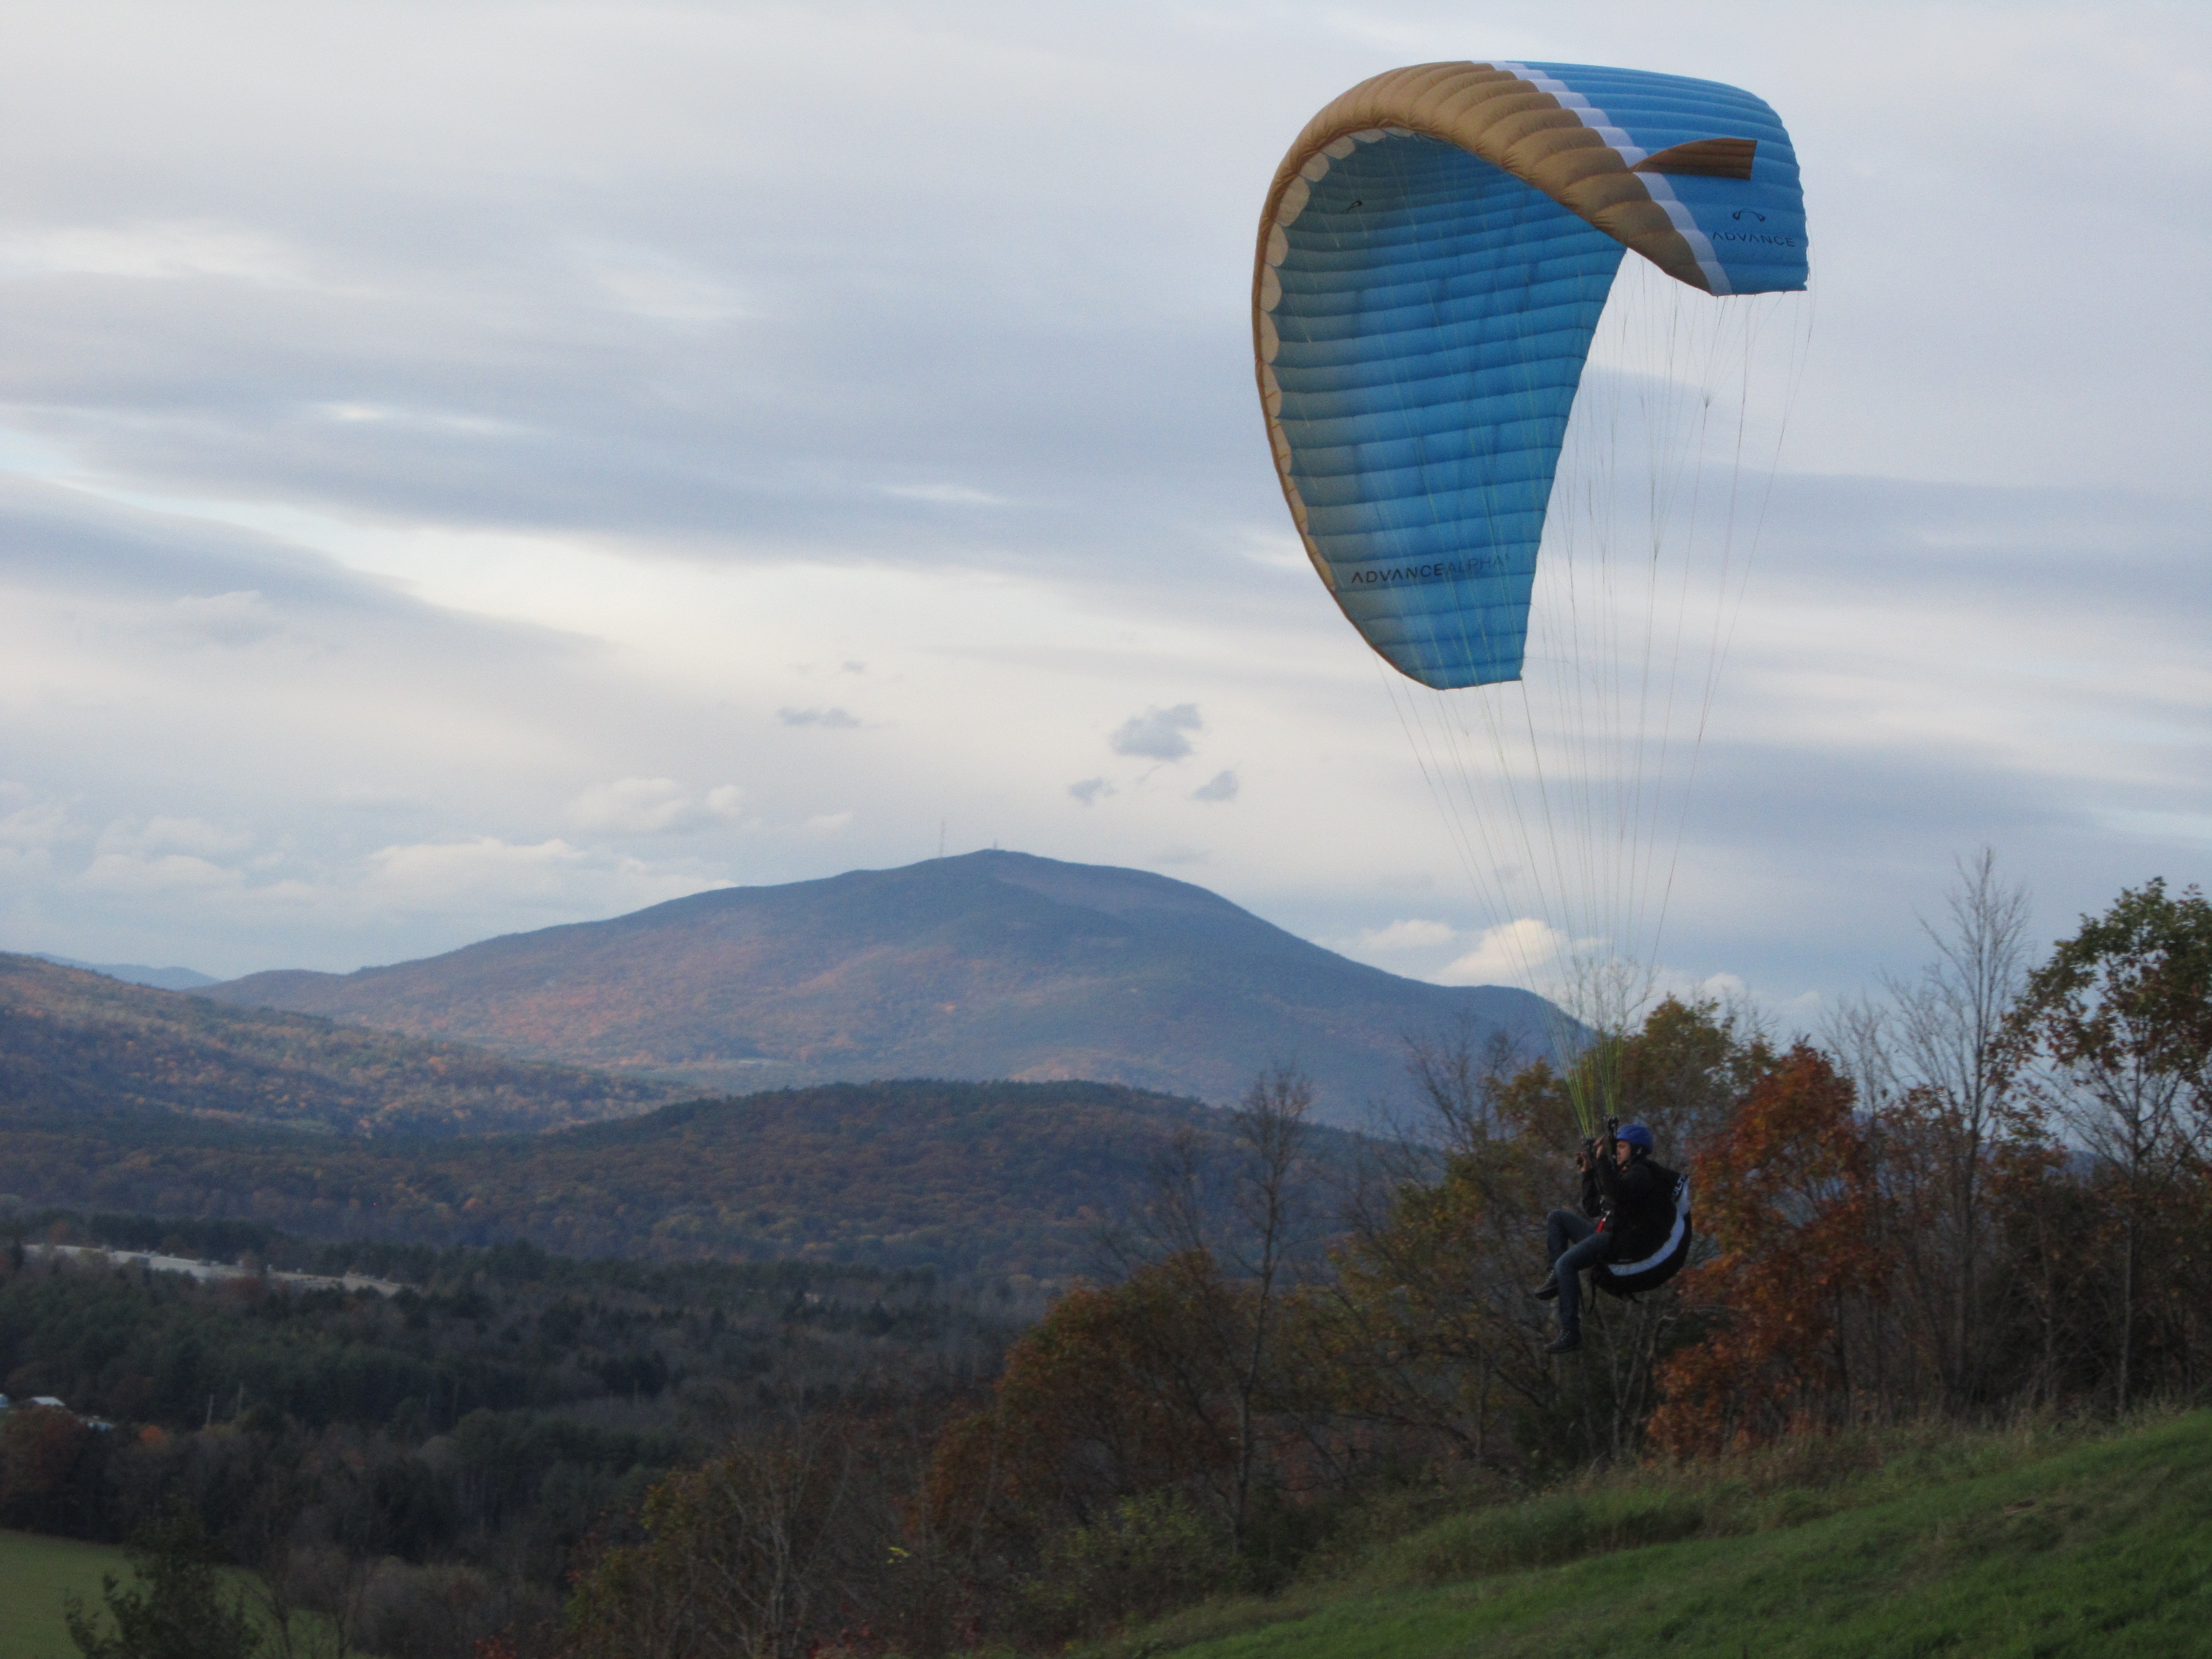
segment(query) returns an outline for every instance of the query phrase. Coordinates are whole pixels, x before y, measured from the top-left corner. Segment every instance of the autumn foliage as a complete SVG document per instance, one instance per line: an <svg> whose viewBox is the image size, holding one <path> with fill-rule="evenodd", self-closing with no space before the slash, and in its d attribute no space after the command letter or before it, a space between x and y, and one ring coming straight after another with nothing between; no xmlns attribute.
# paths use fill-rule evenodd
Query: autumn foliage
<svg viewBox="0 0 2212 1659"><path fill-rule="evenodd" d="M1735 1439L1770 1437L1811 1401L1849 1386L1838 1338L1841 1303L1879 1291L1887 1264L1873 1228L1873 1175L1864 1130L1853 1114L1854 1091L1824 1054L1801 1043L1746 1094L1732 1121L1693 1162L1698 1218L1717 1254L1685 1276L1680 1292L1690 1303L1711 1307L1708 1334L1669 1356L1659 1371L1665 1400L1650 1424L1654 1440L1674 1452L1711 1451Z"/></svg>
<svg viewBox="0 0 2212 1659"><path fill-rule="evenodd" d="M1216 1348L1200 1328L1207 1292L1234 1295L1204 1260L1182 1256L1143 1268L1118 1285L1074 1289L1009 1352L1006 1372L988 1407L955 1423L943 1436L932 1464L925 1500L931 1526L941 1536L1005 1540L1054 1527L1090 1525L1109 1513L1116 1501L1161 1488L1218 1489L1233 1465L1235 1446L1227 1378L1210 1358Z"/></svg>

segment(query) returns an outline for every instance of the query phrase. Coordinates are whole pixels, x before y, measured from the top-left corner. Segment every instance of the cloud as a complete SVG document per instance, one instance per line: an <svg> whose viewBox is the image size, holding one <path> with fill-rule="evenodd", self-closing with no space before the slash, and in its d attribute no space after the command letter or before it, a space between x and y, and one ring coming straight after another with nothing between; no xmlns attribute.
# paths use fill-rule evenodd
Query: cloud
<svg viewBox="0 0 2212 1659"><path fill-rule="evenodd" d="M139 855L171 852L204 856L216 856L239 852L252 845L255 838L248 830L220 826L191 817L155 816L137 823L119 820L103 830L98 842L99 853Z"/></svg>
<svg viewBox="0 0 2212 1659"><path fill-rule="evenodd" d="M102 853L97 855L77 878L77 884L89 890L137 896L233 894L245 887L242 873L203 858L180 854Z"/></svg>
<svg viewBox="0 0 2212 1659"><path fill-rule="evenodd" d="M580 915L619 913L728 883L656 868L636 860L595 854L557 838L527 845L482 836L467 841L386 846L368 855L357 874L349 872L337 896L346 902L382 909L428 913L468 926L487 914L551 913L564 919Z"/></svg>
<svg viewBox="0 0 2212 1659"><path fill-rule="evenodd" d="M556 837L537 844L514 845L490 836L465 842L394 845L377 849L367 859L367 883L392 902L416 908L444 906L465 898L472 906L495 894L503 898L549 896L556 892L565 874L589 861L589 853Z"/></svg>
<svg viewBox="0 0 2212 1659"><path fill-rule="evenodd" d="M12 232L0 239L0 270L12 273L107 276L155 281L217 276L272 288L298 286L304 278L298 252L270 237L214 224L168 222L122 226L61 226Z"/></svg>
<svg viewBox="0 0 2212 1659"><path fill-rule="evenodd" d="M1109 738L1109 744L1115 753L1167 762L1180 760L1194 751L1185 733L1203 730L1203 720L1195 703L1182 703L1167 708L1152 708L1124 722Z"/></svg>
<svg viewBox="0 0 2212 1659"><path fill-rule="evenodd" d="M847 830L854 820L855 813L849 810L834 813L817 815L805 819L803 828L806 833L815 836L835 836Z"/></svg>
<svg viewBox="0 0 2212 1659"><path fill-rule="evenodd" d="M653 321L684 325L719 324L747 315L750 309L731 289L714 276L657 252L644 249L605 247L582 251L577 258L584 274L599 284L613 309Z"/></svg>
<svg viewBox="0 0 2212 1659"><path fill-rule="evenodd" d="M1437 982L1455 985L1526 984L1568 957L1574 943L1568 934L1537 919L1523 918L1483 930L1474 948L1454 960L1432 976Z"/></svg>
<svg viewBox="0 0 2212 1659"><path fill-rule="evenodd" d="M1223 803L1234 800L1237 796L1240 786L1234 770L1224 769L1192 793L1191 799L1205 803Z"/></svg>
<svg viewBox="0 0 2212 1659"><path fill-rule="evenodd" d="M1007 504L1006 498L964 486L947 483L910 486L886 486L883 493L895 497L943 505L963 506L1002 506Z"/></svg>
<svg viewBox="0 0 2212 1659"><path fill-rule="evenodd" d="M842 707L802 708L785 707L777 710L777 717L784 725L791 726L816 726L833 729L849 729L860 727L861 722Z"/></svg>
<svg viewBox="0 0 2212 1659"><path fill-rule="evenodd" d="M743 792L735 785L720 786L699 799L674 779L631 777L587 787L569 802L563 811L567 820L580 830L608 834L638 836L687 832L734 820L740 812Z"/></svg>
<svg viewBox="0 0 2212 1659"><path fill-rule="evenodd" d="M344 780L331 786L326 792L326 798L336 805L361 811L376 811L420 805L419 798L411 791L392 785L370 782L359 780Z"/></svg>
<svg viewBox="0 0 2212 1659"><path fill-rule="evenodd" d="M1425 919L1401 919L1380 927L1363 930L1351 944L1353 950L1379 951L1431 951L1448 947L1460 937L1458 930L1446 922Z"/></svg>
<svg viewBox="0 0 2212 1659"><path fill-rule="evenodd" d="M167 631L181 637L217 646L238 647L256 643L283 630L283 622L258 590L243 590L210 596L179 598L168 606Z"/></svg>
<svg viewBox="0 0 2212 1659"><path fill-rule="evenodd" d="M1069 785L1067 793L1086 807L1093 806L1099 798L1118 793L1109 781L1102 776L1081 781Z"/></svg>
<svg viewBox="0 0 2212 1659"><path fill-rule="evenodd" d="M73 833L68 810L61 804L54 801L38 801L0 817L0 845L24 849L43 849Z"/></svg>

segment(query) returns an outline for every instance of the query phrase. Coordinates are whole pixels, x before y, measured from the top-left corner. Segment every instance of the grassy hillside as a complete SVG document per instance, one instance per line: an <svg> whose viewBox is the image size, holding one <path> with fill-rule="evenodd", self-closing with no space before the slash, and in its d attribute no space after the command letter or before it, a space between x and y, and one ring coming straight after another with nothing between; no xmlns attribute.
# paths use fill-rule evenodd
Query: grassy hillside
<svg viewBox="0 0 2212 1659"><path fill-rule="evenodd" d="M153 1115L94 1118L0 1106L0 1181L17 1204L257 1221L310 1237L394 1239L448 1245L523 1238L567 1255L641 1255L662 1260L812 1260L927 1267L953 1274L1062 1279L1088 1265L1099 1227L1143 1197L1154 1158L1182 1128L1220 1133L1219 1116L1193 1103L1096 1085L908 1083L825 1087L667 1108L641 1117L536 1136L431 1140L348 1140ZM1322 1145L1348 1156L1351 1137L1329 1133Z"/></svg>
<svg viewBox="0 0 2212 1659"><path fill-rule="evenodd" d="M2201 1409L2114 1432L1971 1436L1938 1431L1889 1440L1809 1441L1775 1459L1674 1475L1647 1473L1445 1519L1381 1551L1337 1581L1304 1587L1277 1601L1214 1603L1114 1645L1109 1653L1176 1654L1208 1659L1422 1659L1448 1652L1507 1659L1588 1653L1681 1656L1681 1659L1873 1659L1952 1653L1986 1659L2100 1659L2212 1651L2212 1413Z"/></svg>
<svg viewBox="0 0 2212 1659"><path fill-rule="evenodd" d="M295 1010L537 1058L683 1077L701 1094L746 1091L788 1084L899 1077L1102 1081L1224 1103L1239 1097L1260 1069L1296 1060L1320 1085L1322 1116L1356 1124L1372 1099L1403 1092L1406 1036L1427 1036L1468 1019L1545 1044L1545 1005L1524 991L1431 985L1352 962L1276 927L1205 889L1152 874L994 851L787 885L711 890L612 920L489 939L434 958L342 975L285 971L255 975L202 993L222 1002Z"/></svg>
<svg viewBox="0 0 2212 1659"><path fill-rule="evenodd" d="M95 1616L102 1613L102 1577L112 1575L125 1587L136 1580L123 1551L114 1547L0 1529L0 1659L73 1659L78 1652L70 1636L64 1614L68 1596L74 1595ZM315 1614L294 1614L294 1638L312 1650L325 1651L330 1636L330 1624ZM256 1607L257 1618L265 1633L276 1626ZM111 1638L114 1633L113 1620L103 1618L99 1627ZM252 1582L235 1575L240 1583Z"/></svg>
<svg viewBox="0 0 2212 1659"><path fill-rule="evenodd" d="M75 1594L90 1608L100 1607L103 1574L129 1583L131 1575L121 1549L13 1531L0 1531L0 1659L61 1659L76 1653L64 1620L64 1597Z"/></svg>
<svg viewBox="0 0 2212 1659"><path fill-rule="evenodd" d="M16 1109L43 1109L71 1114L150 1109L245 1123L287 1125L339 1134L455 1134L526 1130L629 1115L671 1099L677 1091L668 1084L512 1060L477 1048L373 1032L309 1016L229 1007L179 993L136 985L29 957L0 954L0 1101Z"/></svg>

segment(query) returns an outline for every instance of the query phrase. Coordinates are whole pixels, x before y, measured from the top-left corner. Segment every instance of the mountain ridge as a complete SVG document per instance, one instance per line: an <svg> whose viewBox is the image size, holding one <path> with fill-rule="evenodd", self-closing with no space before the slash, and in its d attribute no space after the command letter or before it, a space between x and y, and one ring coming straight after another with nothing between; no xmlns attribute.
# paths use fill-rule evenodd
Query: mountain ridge
<svg viewBox="0 0 2212 1659"><path fill-rule="evenodd" d="M140 963L94 963L40 951L22 953L55 965L88 971L127 983L173 991L185 991L220 983L219 977L179 965L160 967Z"/></svg>
<svg viewBox="0 0 2212 1659"><path fill-rule="evenodd" d="M254 975L193 993L216 1001L284 1009L545 1060L668 1078L705 1094L903 1077L1047 1081L1087 1079L1219 1102L1237 1098L1261 1069L1295 1062L1315 1078L1324 1117L1345 1124L1402 1086L1407 1043L1471 1022L1483 1032L1504 1030L1532 1053L1547 1051L1547 1004L1518 989L1434 986L1354 962L1279 928L1204 888L1146 872L1073 864L996 849L883 871L854 871L805 883L715 889L611 919L501 936L428 958L337 975L287 969Z"/></svg>
<svg viewBox="0 0 2212 1659"><path fill-rule="evenodd" d="M1162 1160L1190 1136L1201 1156L1233 1155L1235 1127L1228 1115L1197 1102L1094 1083L975 1083L922 1080L772 1091L738 1098L682 1101L637 1115L536 1131L470 1135L334 1135L313 1128L124 1106L92 1113L64 1103L21 1104L0 1094L0 1218L49 1207L204 1220L254 1220L310 1238L482 1245L522 1240L568 1255L670 1261L815 1261L929 1269L959 1278L1014 1275L1056 1285L1097 1267L1104 1231L1151 1200ZM1354 1133L1317 1126L1308 1144L1316 1171L1338 1178L1357 1168L1369 1144Z"/></svg>
<svg viewBox="0 0 2212 1659"><path fill-rule="evenodd" d="M405 1037L301 1013L239 1007L28 957L0 953L0 1105L13 1109L56 1109L83 1116L138 1110L346 1135L475 1133L533 1130L639 1113L672 1099L679 1091L653 1079L532 1062L468 1045Z"/></svg>

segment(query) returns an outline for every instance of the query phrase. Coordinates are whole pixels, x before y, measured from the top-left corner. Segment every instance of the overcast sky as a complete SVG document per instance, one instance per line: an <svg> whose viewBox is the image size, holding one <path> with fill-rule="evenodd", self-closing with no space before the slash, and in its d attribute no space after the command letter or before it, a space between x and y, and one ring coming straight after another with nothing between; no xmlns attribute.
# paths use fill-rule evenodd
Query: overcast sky
<svg viewBox="0 0 2212 1659"><path fill-rule="evenodd" d="M1250 375L1252 228L1273 165L1311 112L1358 79L1410 61L1498 58L1623 64L1730 81L1766 97L1790 126L1804 168L1815 273L1786 443L1687 820L1663 962L1800 1011L1912 963L1956 854L1985 842L2034 890L2042 938L2149 876L2201 879L2212 840L2207 202L2212 202L2212 7L2185 5L1369 3L243 4L35 0L10 10L0 112L0 947L237 972L385 963L730 884L778 883L995 845L1193 879L1297 932L1403 973L1467 979L1495 965L1493 927L1423 783L1376 666L1304 564L1269 464Z"/></svg>

